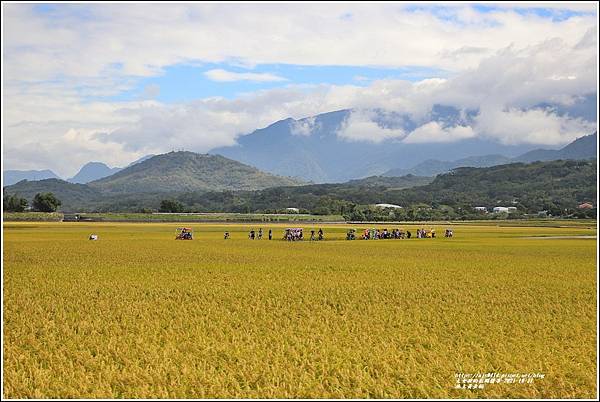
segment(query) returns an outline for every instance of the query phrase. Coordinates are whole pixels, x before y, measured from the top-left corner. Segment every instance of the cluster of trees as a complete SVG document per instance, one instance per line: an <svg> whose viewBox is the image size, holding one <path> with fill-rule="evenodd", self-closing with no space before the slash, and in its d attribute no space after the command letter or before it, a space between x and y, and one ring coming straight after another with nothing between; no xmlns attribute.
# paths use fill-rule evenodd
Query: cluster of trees
<svg viewBox="0 0 600 402"><path fill-rule="evenodd" d="M4 211L9 212L24 212L28 207L28 203L27 199L20 197L16 195L8 195L3 198L3 207Z"/></svg>
<svg viewBox="0 0 600 402"><path fill-rule="evenodd" d="M55 197L53 193L50 192L46 193L39 193L35 195L32 201L31 208L32 211L41 212L55 212L61 204L61 201ZM23 212L28 209L29 204L28 200L15 194L7 195L3 198L3 207L5 212Z"/></svg>
<svg viewBox="0 0 600 402"><path fill-rule="evenodd" d="M180 213L185 211L185 209L184 205L180 202L176 200L168 199L164 199L166 200L162 200L160 205L159 212L168 213Z"/></svg>

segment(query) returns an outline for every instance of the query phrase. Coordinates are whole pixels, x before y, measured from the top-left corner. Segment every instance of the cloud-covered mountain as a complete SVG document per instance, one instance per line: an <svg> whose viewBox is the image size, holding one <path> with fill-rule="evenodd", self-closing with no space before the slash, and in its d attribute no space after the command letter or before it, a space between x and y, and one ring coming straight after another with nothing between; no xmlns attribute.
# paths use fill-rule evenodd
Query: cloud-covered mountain
<svg viewBox="0 0 600 402"><path fill-rule="evenodd" d="M22 180L27 180L31 181L36 180L53 179L51 178L60 179L53 171L47 169L45 170L5 170L3 173L3 180L4 186L11 185L16 183Z"/></svg>
<svg viewBox="0 0 600 402"><path fill-rule="evenodd" d="M367 112L340 110L298 120L288 118L239 138L238 145L213 149L211 153L222 155L276 174L299 177L316 182L340 182L352 179L382 174L393 168L408 168L428 159L456 159L485 154L502 154L514 156L533 149L533 145L505 145L494 140L480 137L471 137L460 132L444 131L444 127L463 127L473 116L474 112L462 113L455 108L436 105L426 118L430 123L430 129L415 133L417 127L425 125L405 114L393 113L375 109ZM420 137L434 136L446 136L434 142L420 141Z"/></svg>

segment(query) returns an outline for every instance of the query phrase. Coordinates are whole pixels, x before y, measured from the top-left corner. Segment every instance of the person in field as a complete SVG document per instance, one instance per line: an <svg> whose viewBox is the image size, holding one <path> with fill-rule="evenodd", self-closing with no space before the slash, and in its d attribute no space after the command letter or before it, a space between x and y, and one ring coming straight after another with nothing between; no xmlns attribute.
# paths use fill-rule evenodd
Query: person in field
<svg viewBox="0 0 600 402"><path fill-rule="evenodd" d="M318 240L323 240L324 236L323 234L323 230L320 228L319 227L318 234Z"/></svg>
<svg viewBox="0 0 600 402"><path fill-rule="evenodd" d="M313 241L315 240L315 231L314 229L309 233L311 233L310 240Z"/></svg>
<svg viewBox="0 0 600 402"><path fill-rule="evenodd" d="M225 232L224 234L224 238L225 240L229 239L230 235L229 232Z"/></svg>
<svg viewBox="0 0 600 402"><path fill-rule="evenodd" d="M262 240L263 235L263 231L262 228L259 228L258 235L258 240Z"/></svg>
<svg viewBox="0 0 600 402"><path fill-rule="evenodd" d="M273 230L269 229L268 236L268 240L272 240L272 231Z"/></svg>
<svg viewBox="0 0 600 402"><path fill-rule="evenodd" d="M410 239L412 235L410 231L408 229L406 232L406 238L409 239Z"/></svg>

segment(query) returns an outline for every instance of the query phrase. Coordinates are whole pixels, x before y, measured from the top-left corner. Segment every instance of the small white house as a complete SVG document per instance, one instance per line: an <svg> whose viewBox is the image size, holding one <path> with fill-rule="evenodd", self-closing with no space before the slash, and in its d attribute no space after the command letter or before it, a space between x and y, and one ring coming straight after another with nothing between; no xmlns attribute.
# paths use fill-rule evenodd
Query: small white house
<svg viewBox="0 0 600 402"><path fill-rule="evenodd" d="M375 207L380 208L389 208L402 209L403 207L398 205L392 204L382 203L378 203L380 204L375 204Z"/></svg>
<svg viewBox="0 0 600 402"><path fill-rule="evenodd" d="M494 213L513 213L517 212L517 208L515 207L494 207L493 210Z"/></svg>
<svg viewBox="0 0 600 402"><path fill-rule="evenodd" d="M474 210L478 212L487 212L487 207L481 206L476 206L478 207L474 207Z"/></svg>
<svg viewBox="0 0 600 402"><path fill-rule="evenodd" d="M290 208L286 208L286 212L291 213L299 213L299 208L289 207Z"/></svg>

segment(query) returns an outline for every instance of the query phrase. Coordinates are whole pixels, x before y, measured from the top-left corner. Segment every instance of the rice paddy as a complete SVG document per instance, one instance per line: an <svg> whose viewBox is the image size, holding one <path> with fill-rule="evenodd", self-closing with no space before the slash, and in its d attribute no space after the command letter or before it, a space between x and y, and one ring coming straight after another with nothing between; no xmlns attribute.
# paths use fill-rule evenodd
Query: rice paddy
<svg viewBox="0 0 600 402"><path fill-rule="evenodd" d="M565 227L502 227L489 223L453 225L455 238L345 241L346 225L324 226L325 241L288 242L280 240L285 226L263 225L263 230L274 229L274 240L249 240L246 232L261 225L192 224L194 241L174 241L176 223L6 223L3 228L4 398L533 398L593 398L596 394L597 291L595 238L550 238L554 236L596 236L596 222ZM457 373L543 374L543 378L523 383L485 383L483 388L457 388ZM439 236L446 225L421 225L369 225L381 228L435 228ZM99 235L98 241L87 240L91 233ZM222 239L225 231L232 233L229 240ZM298 224L310 231L311 224Z"/></svg>

